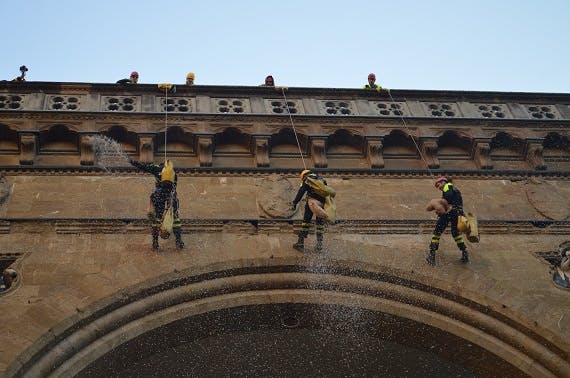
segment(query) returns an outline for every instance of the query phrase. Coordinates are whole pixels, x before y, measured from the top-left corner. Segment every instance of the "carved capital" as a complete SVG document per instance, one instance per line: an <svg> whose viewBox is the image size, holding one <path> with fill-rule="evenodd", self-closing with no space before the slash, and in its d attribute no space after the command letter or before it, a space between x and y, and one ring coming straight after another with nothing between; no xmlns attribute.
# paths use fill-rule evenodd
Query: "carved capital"
<svg viewBox="0 0 570 378"><path fill-rule="evenodd" d="M203 135L197 137L197 149L199 161L201 167L208 167L212 166L213 154L213 136L209 135Z"/></svg>
<svg viewBox="0 0 570 378"><path fill-rule="evenodd" d="M326 138L311 138L311 144L310 149L313 160L314 166L316 168L327 168L328 164L326 153Z"/></svg>
<svg viewBox="0 0 570 378"><path fill-rule="evenodd" d="M153 136L148 136L144 135L139 137L139 161L147 163L154 161L154 141Z"/></svg>
<svg viewBox="0 0 570 378"><path fill-rule="evenodd" d="M535 142L528 142L527 145L525 158L528 163L533 169L538 170L546 170L546 165L543 158L543 147L541 143Z"/></svg>
<svg viewBox="0 0 570 378"><path fill-rule="evenodd" d="M492 160L490 156L490 152L491 148L489 143L485 141L476 141L474 149L474 160L476 164L479 169L492 169L493 167Z"/></svg>
<svg viewBox="0 0 570 378"><path fill-rule="evenodd" d="M371 168L384 168L385 166L383 155L383 141L379 139L371 140L370 139L366 141L366 156Z"/></svg>
<svg viewBox="0 0 570 378"><path fill-rule="evenodd" d="M254 148L254 153L256 165L258 167L269 167L270 163L269 156L269 144L270 136L253 136Z"/></svg>
<svg viewBox="0 0 570 378"><path fill-rule="evenodd" d="M32 133L21 133L20 136L20 164L25 165L32 165L35 159L37 148L37 136Z"/></svg>
<svg viewBox="0 0 570 378"><path fill-rule="evenodd" d="M429 169L436 169L440 167L440 164L437 156L438 146L437 141L433 140L424 140L422 143L422 153L427 164Z"/></svg>
<svg viewBox="0 0 570 378"><path fill-rule="evenodd" d="M93 134L82 134L80 137L80 165L94 165L95 155L93 148L93 144L89 141Z"/></svg>

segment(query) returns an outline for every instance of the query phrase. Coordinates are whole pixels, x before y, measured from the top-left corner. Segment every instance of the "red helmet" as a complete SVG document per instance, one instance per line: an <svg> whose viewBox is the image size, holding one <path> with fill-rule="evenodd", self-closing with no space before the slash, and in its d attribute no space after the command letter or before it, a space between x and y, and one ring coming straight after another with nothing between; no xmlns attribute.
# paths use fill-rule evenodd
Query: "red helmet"
<svg viewBox="0 0 570 378"><path fill-rule="evenodd" d="M137 71L133 71L130 76L134 76L139 77L139 75Z"/></svg>
<svg viewBox="0 0 570 378"><path fill-rule="evenodd" d="M374 73L370 73L368 76L368 79L376 79L376 77Z"/></svg>
<svg viewBox="0 0 570 378"><path fill-rule="evenodd" d="M440 184L449 182L449 180L448 178L444 176L441 176L437 178L434 184L436 187Z"/></svg>

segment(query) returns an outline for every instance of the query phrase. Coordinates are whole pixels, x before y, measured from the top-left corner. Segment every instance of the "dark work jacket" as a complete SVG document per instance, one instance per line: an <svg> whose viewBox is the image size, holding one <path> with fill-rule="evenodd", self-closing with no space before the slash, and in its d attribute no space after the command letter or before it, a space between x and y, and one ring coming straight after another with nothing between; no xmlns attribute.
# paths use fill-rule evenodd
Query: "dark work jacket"
<svg viewBox="0 0 570 378"><path fill-rule="evenodd" d="M305 193L307 193L307 196L311 198L317 199L319 201L323 203L325 202L325 198L322 197L316 194L310 186L304 181L303 181L301 185L293 202L295 206L302 198ZM327 185L327 183L325 179L315 174L309 174L309 177L315 179L315 178L321 181L326 185Z"/></svg>
<svg viewBox="0 0 570 378"><path fill-rule="evenodd" d="M453 208L458 210L461 215L463 212L463 202L461 192L450 183L446 183L443 188L442 198L446 200Z"/></svg>

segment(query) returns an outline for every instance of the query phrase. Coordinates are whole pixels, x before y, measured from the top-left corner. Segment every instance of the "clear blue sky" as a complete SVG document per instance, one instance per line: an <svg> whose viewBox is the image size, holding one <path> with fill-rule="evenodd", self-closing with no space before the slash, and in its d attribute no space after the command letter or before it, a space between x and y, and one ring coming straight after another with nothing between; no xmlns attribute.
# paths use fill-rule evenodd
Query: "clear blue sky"
<svg viewBox="0 0 570 378"><path fill-rule="evenodd" d="M261 84L268 73L274 75L277 85L307 87L362 87L369 72L375 72L381 85L396 89L432 89L541 92L570 92L570 0L390 0L281 0L174 1L162 0L73 0L34 0L22 1L0 0L3 37L0 64L0 79L11 79L19 74L18 67L23 64L29 66L28 81L111 82L127 77L132 70L140 72L140 83L183 82L188 71L196 72L196 84L255 86Z"/></svg>

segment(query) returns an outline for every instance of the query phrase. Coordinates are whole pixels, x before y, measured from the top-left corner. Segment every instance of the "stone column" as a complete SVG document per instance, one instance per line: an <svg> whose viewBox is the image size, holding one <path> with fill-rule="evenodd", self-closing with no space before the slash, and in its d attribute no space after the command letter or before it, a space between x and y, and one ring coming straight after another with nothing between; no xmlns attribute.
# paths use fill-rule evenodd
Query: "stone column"
<svg viewBox="0 0 570 378"><path fill-rule="evenodd" d="M420 139L422 154L427 164L430 169L439 169L440 165L437 155L438 148L438 144L436 139L431 138L429 139Z"/></svg>
<svg viewBox="0 0 570 378"><path fill-rule="evenodd" d="M482 140L474 140L474 150L473 155L476 166L480 169L492 169L493 165L492 160L490 154L490 141L486 139Z"/></svg>
<svg viewBox="0 0 570 378"><path fill-rule="evenodd" d="M80 165L94 165L95 156L93 148L93 144L90 142L90 138L95 134L88 133L86 134L80 134Z"/></svg>
<svg viewBox="0 0 570 378"><path fill-rule="evenodd" d="M257 167L269 167L270 165L269 152L269 148L270 136L266 135L254 135L252 139L253 143L253 150L255 161Z"/></svg>
<svg viewBox="0 0 570 378"><path fill-rule="evenodd" d="M210 134L206 135L197 135L197 152L199 159L199 163L201 167L208 167L212 166L213 154L214 145L213 144L213 135Z"/></svg>
<svg viewBox="0 0 570 378"><path fill-rule="evenodd" d="M25 165L30 165L34 164L35 156L36 158L37 144L37 135L33 133L25 132L19 134L20 142L20 164Z"/></svg>
<svg viewBox="0 0 570 378"><path fill-rule="evenodd" d="M543 158L543 148L542 141L538 140L527 140L525 160L526 160L532 169L539 170L544 170L547 168Z"/></svg>
<svg viewBox="0 0 570 378"><path fill-rule="evenodd" d="M382 137L372 137L370 138L366 138L366 157L369 163L371 168L385 168L385 163L383 157L383 141Z"/></svg>
<svg viewBox="0 0 570 378"><path fill-rule="evenodd" d="M310 151L312 156L313 162L315 168L327 168L328 164L326 153L326 141L327 137L315 137L311 138L310 143Z"/></svg>
<svg viewBox="0 0 570 378"><path fill-rule="evenodd" d="M142 162L149 163L154 161L154 135L139 135L139 160Z"/></svg>

